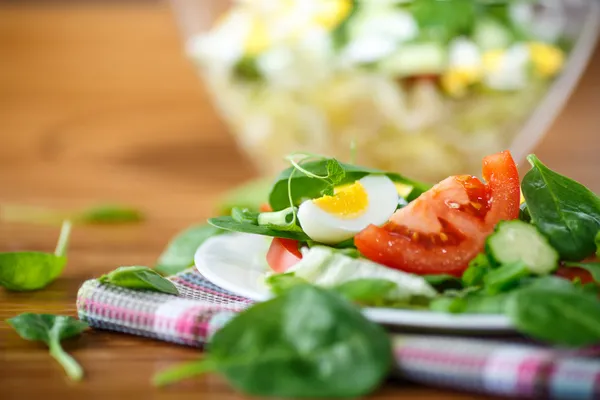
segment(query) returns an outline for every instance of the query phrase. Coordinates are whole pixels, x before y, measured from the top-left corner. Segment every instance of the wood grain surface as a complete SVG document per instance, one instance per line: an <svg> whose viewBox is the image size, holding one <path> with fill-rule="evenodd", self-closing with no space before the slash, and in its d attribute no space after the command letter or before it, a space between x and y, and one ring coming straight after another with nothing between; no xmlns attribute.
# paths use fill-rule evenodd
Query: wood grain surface
<svg viewBox="0 0 600 400"><path fill-rule="evenodd" d="M70 383L42 345L24 341L2 321L24 311L75 314L75 296L81 282L120 265L152 264L169 238L179 229L210 216L216 198L226 189L254 175L253 168L237 149L211 106L192 67L182 55L180 39L167 5L157 2L106 3L84 4L66 2L52 7L41 1L23 5L7 2L0 6L0 202L48 206L69 210L109 200L135 205L149 216L142 226L75 228L65 274L45 290L28 293L10 293L0 289L0 394L1 399L42 397L68 399L93 398L195 398L228 399L240 398L219 377L207 376L160 391L150 387L151 374L175 362L200 356L196 350L114 333L91 331L65 345L86 370L84 382ZM600 138L600 53L597 53L578 89L536 153L551 166L600 192ZM58 232L58 227L0 223L0 250L53 250ZM403 382L389 382L373 398L475 399L484 397L422 387Z"/></svg>

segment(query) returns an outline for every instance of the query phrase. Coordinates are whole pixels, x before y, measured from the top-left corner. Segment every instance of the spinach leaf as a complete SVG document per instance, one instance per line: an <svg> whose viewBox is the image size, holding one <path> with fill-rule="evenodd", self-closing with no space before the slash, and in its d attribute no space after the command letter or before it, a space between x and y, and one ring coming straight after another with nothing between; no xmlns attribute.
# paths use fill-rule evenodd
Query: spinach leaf
<svg viewBox="0 0 600 400"><path fill-rule="evenodd" d="M261 205L267 203L269 192L271 188L273 180L272 178L262 178L253 180L235 188L224 195L220 201L218 207L218 213L221 215L230 215L233 207L246 208L252 211L259 211Z"/></svg>
<svg viewBox="0 0 600 400"><path fill-rule="evenodd" d="M332 42L334 49L339 50L343 48L347 43L349 39L348 35L349 25L349 21L354 17L358 10L360 6L360 0L350 0L351 4L351 10L347 17L334 29L331 33Z"/></svg>
<svg viewBox="0 0 600 400"><path fill-rule="evenodd" d="M276 180L269 195L269 202L273 210L277 211L291 206L288 194L288 180L291 181L291 195L295 206L298 206L303 200L321 197L328 188L331 188L332 184L331 180L319 179L307 175L297 170L293 165L281 173ZM387 173L374 169L356 166L338 162L339 167L344 171L344 176L340 179L341 173L335 174L340 180L333 185L340 185L353 182L371 174L384 174L389 177L392 181L407 184L413 188L409 196L415 197L432 187L430 185L409 179L398 174L392 173ZM302 168L312 174L320 176L328 176L330 172L335 172L330 160L333 159L322 159L324 160L306 162L302 164ZM289 178L293 172L291 180Z"/></svg>
<svg viewBox="0 0 600 400"><path fill-rule="evenodd" d="M409 3L408 7L419 25L422 37L433 41L446 42L457 36L470 33L473 27L475 20L477 6L477 2L470 0L448 0L444 1L434 0L415 0Z"/></svg>
<svg viewBox="0 0 600 400"><path fill-rule="evenodd" d="M532 276L524 278L520 281L519 287L526 288L553 288L558 290L563 289L569 289L573 286L571 282L563 278L557 276L551 275L545 276Z"/></svg>
<svg viewBox="0 0 600 400"><path fill-rule="evenodd" d="M462 297L457 297L441 296L432 300L429 306L429 308L431 311L455 314L464 312L466 308L466 300Z"/></svg>
<svg viewBox="0 0 600 400"><path fill-rule="evenodd" d="M256 58L252 57L242 57L233 67L233 72L236 77L245 81L252 82L260 81L263 78L257 64Z"/></svg>
<svg viewBox="0 0 600 400"><path fill-rule="evenodd" d="M243 223L249 223L254 225L258 225L258 217L261 213L254 211L247 209L249 208L244 208L234 207L231 211L231 216L236 222Z"/></svg>
<svg viewBox="0 0 600 400"><path fill-rule="evenodd" d="M266 278L265 283L269 286L271 290L274 294L279 295L297 285L302 284L307 284L306 280L298 277L292 272L288 273L276 274L270 276Z"/></svg>
<svg viewBox="0 0 600 400"><path fill-rule="evenodd" d="M531 216L526 202L525 202L520 205L519 218L522 221L527 222L531 222Z"/></svg>
<svg viewBox="0 0 600 400"><path fill-rule="evenodd" d="M396 290L398 286L396 283L385 279L369 278L364 278L345 282L337 286L333 289L352 302L357 303L363 306L383 306L391 293Z"/></svg>
<svg viewBox="0 0 600 400"><path fill-rule="evenodd" d="M67 260L65 255L71 230L71 222L65 221L62 226L56 249L54 254L39 252L12 252L0 253L0 286L13 291L28 291L41 289L55 280L62 272L66 264Z"/></svg>
<svg viewBox="0 0 600 400"><path fill-rule="evenodd" d="M559 253L562 259L576 261L583 259L592 254L596 249L594 239L600 228L600 199L592 192L584 186L577 182L552 171L539 161L535 155L529 155L528 160L533 168L523 177L522 190L533 222L542 233L548 237L550 243Z"/></svg>
<svg viewBox="0 0 600 400"><path fill-rule="evenodd" d="M504 291L508 290L517 286L522 278L530 275L530 270L528 266L522 262L517 262L503 265L498 268L490 270L483 278L484 285L487 293L491 295L494 295Z"/></svg>
<svg viewBox="0 0 600 400"><path fill-rule="evenodd" d="M143 221L145 217L140 211L132 208L120 205L101 205L99 206L93 207L83 211L78 214L73 216L74 221L78 223L89 224L113 224L138 222Z"/></svg>
<svg viewBox="0 0 600 400"><path fill-rule="evenodd" d="M596 257L599 258L600 258L600 230L595 237L596 253Z"/></svg>
<svg viewBox="0 0 600 400"><path fill-rule="evenodd" d="M463 283L462 280L454 276L447 274L432 274L428 275L423 275L423 278L431 285L435 287L439 290L441 288L455 288L459 289L463 287Z"/></svg>
<svg viewBox="0 0 600 400"><path fill-rule="evenodd" d="M102 283L115 285L121 287L137 290L150 290L169 294L178 295L179 293L176 286L170 281L162 276L157 272L150 268L143 266L127 266L120 267L100 277L98 280Z"/></svg>
<svg viewBox="0 0 600 400"><path fill-rule="evenodd" d="M144 216L140 211L127 206L106 204L91 207L80 211L70 212L60 211L43 208L13 205L3 205L1 211L1 218L10 221L37 223L47 223L52 224L60 222L64 220L70 220L77 224L111 224L132 223L139 222L144 220Z"/></svg>
<svg viewBox="0 0 600 400"><path fill-rule="evenodd" d="M506 303L511 293L503 293L495 295L489 295L479 292L470 292L463 295L453 296L442 296L435 299L430 303L430 309L433 311L454 313L477 314L502 314L505 309Z"/></svg>
<svg viewBox="0 0 600 400"><path fill-rule="evenodd" d="M80 365L68 354L63 349L60 343L61 341L78 335L88 328L87 324L68 316L61 316L46 314L42 314L24 313L7 320L8 324L13 327L20 336L24 339L32 341L41 341L47 344L50 351L50 355L61 364L69 378L76 381L80 380L83 376L83 371Z"/></svg>
<svg viewBox="0 0 600 400"><path fill-rule="evenodd" d="M344 254L348 255L354 258L358 258L360 255L354 243L354 237L334 245L328 245L328 247L341 250L345 250ZM316 242L312 240L307 240L305 244L309 247L319 246L323 246L323 244ZM356 252L353 251L356 250Z"/></svg>
<svg viewBox="0 0 600 400"><path fill-rule="evenodd" d="M292 239L305 242L311 239L303 232L278 229L270 225L266 226L256 225L248 223L242 223L235 221L232 217L224 216L219 217L208 219L208 223L215 227L228 231L248 233L257 234L267 236Z"/></svg>
<svg viewBox="0 0 600 400"><path fill-rule="evenodd" d="M464 272L462 278L463 284L468 287L479 286L483 284L484 276L492 269L488 256L484 253L480 253L472 260L470 262L467 269Z"/></svg>
<svg viewBox="0 0 600 400"><path fill-rule="evenodd" d="M154 380L155 384L165 385L211 369L222 373L234 387L248 395L287 397L355 397L367 394L378 387L389 371L392 364L392 351L390 341L384 329L366 319L359 310L336 293L308 285L298 285L271 300L257 304L238 315L214 335L210 347L209 358L159 373Z"/></svg>
<svg viewBox="0 0 600 400"><path fill-rule="evenodd" d="M589 263L569 262L568 262L564 264L567 267L572 267L581 268L588 271L591 275L595 282L600 283L600 262Z"/></svg>
<svg viewBox="0 0 600 400"><path fill-rule="evenodd" d="M597 297L576 288L571 285L563 287L529 287L516 291L508 300L506 312L519 331L537 339L560 345L573 346L583 346L596 344L600 343L600 302Z"/></svg>
<svg viewBox="0 0 600 400"><path fill-rule="evenodd" d="M225 231L208 224L201 224L192 226L179 233L170 241L165 249L158 259L154 269L163 275L167 276L175 274L193 266L195 253L199 246L203 244L208 238L218 235Z"/></svg>

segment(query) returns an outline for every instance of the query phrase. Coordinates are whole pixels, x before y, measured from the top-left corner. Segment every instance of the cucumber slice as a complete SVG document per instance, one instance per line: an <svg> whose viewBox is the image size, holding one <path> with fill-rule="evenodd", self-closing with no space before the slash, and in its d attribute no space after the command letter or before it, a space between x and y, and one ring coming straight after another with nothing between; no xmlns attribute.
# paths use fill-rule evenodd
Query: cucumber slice
<svg viewBox="0 0 600 400"><path fill-rule="evenodd" d="M557 267L559 258L557 251L551 246L545 236L540 233L534 225L518 220L504 221L498 224L494 233L488 237L486 245L488 253L494 260L500 264L510 264L520 262L524 263L532 273L540 275L545 275L550 273Z"/></svg>

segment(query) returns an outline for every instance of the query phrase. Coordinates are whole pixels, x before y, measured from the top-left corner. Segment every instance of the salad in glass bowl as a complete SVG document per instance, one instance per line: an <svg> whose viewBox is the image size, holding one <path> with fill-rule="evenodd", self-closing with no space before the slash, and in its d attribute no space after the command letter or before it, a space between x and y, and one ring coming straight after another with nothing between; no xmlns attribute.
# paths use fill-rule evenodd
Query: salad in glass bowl
<svg viewBox="0 0 600 400"><path fill-rule="evenodd" d="M266 174L275 172L283 166L282 155L299 149L346 159L355 147L361 164L388 170L401 170L420 179L434 181L453 173L476 173L482 156L512 146L518 161L525 154L550 121L560 106L554 97L554 106L544 110L544 118L528 128L526 122L545 96L565 98L579 75L594 39L587 40L587 53L579 55L573 78L557 93L547 93L554 79L564 71L571 52L585 35L589 35L591 14L583 14L593 4L565 1L378 0L239 0L229 5L207 31L188 30L187 53L195 60L222 115L241 146ZM181 0L174 3L189 22L193 15ZM521 133L528 136L526 145L516 137Z"/></svg>

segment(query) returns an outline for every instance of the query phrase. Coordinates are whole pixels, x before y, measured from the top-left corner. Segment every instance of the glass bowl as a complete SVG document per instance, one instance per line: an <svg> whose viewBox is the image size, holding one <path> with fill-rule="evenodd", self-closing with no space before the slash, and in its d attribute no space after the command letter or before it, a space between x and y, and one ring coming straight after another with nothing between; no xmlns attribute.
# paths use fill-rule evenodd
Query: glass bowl
<svg viewBox="0 0 600 400"><path fill-rule="evenodd" d="M234 38L210 50L219 57L218 63L198 53L206 49L206 35L221 15L233 7L231 2L220 0L170 0L186 42L186 52L195 63L220 114L241 148L265 175L272 175L285 166L283 156L295 152L309 152L333 156L343 161L353 160L358 164L398 172L417 179L436 181L452 174L479 174L482 156L509 148L518 163L537 144L572 92L592 53L598 33L600 6L596 1L545 0L543 7L530 7L520 18L529 18L537 12L550 12L540 24L546 33L560 24L565 60L562 71L553 79L530 79L517 90L496 90L475 86L458 95L442 91L439 78L434 79L426 72L416 79L400 72L416 60L426 70L436 56L435 49L419 48L409 56L399 58L392 68L370 68L369 62L358 66L331 61L331 42L327 51L322 51L323 37L309 35L289 46L305 46L292 55L286 54L285 48L259 64L269 72L269 79L257 78L256 64L244 58L225 66L223 61L237 50ZM266 7L274 7L290 0L245 0L246 4L263 2ZM376 47L364 42L358 53ZM243 28L235 28L232 35L242 35ZM302 0L309 4L318 0ZM338 0L320 0L324 3Z"/></svg>

